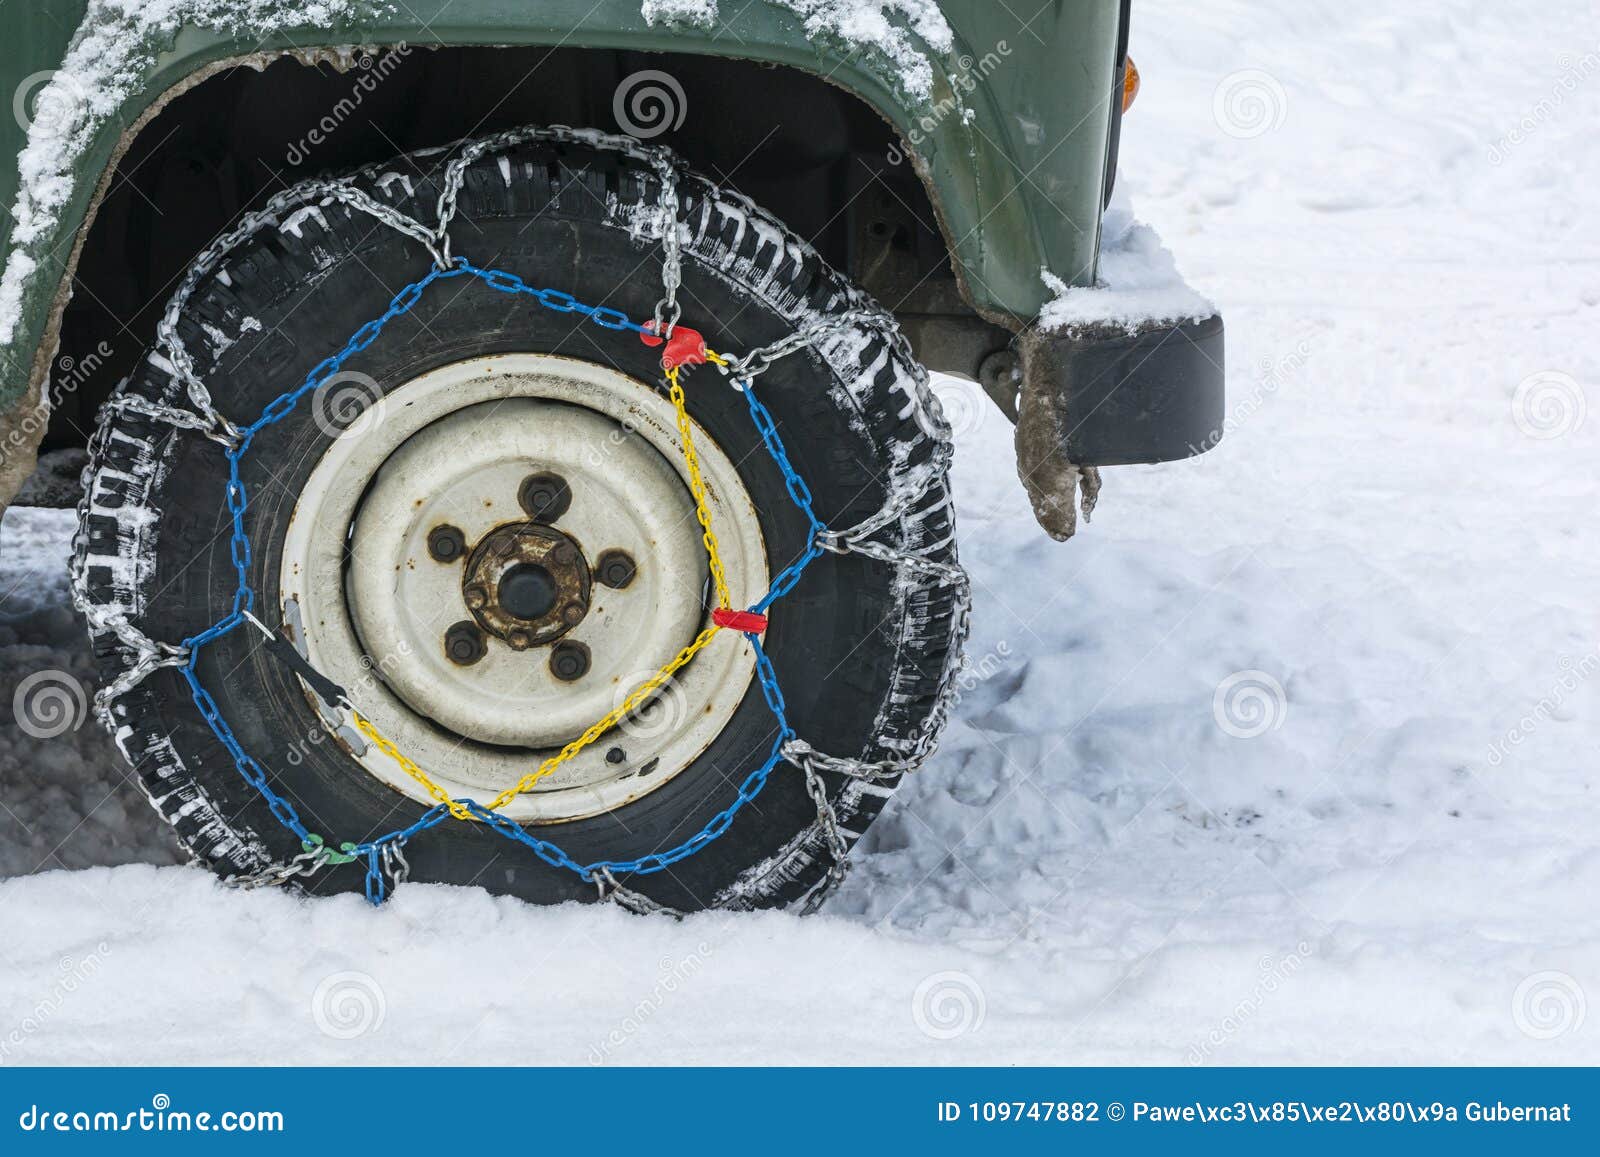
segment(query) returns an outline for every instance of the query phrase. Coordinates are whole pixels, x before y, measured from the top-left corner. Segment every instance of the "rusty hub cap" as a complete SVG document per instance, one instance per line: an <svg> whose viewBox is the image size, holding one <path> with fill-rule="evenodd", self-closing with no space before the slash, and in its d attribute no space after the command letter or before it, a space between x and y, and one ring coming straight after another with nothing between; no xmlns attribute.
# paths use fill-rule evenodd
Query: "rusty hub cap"
<svg viewBox="0 0 1600 1157"><path fill-rule="evenodd" d="M564 533L541 523L527 522L503 525L485 536L472 551L462 579L462 599L482 629L518 651L548 644L562 637L585 619L590 605L591 583L589 567L576 543Z"/></svg>

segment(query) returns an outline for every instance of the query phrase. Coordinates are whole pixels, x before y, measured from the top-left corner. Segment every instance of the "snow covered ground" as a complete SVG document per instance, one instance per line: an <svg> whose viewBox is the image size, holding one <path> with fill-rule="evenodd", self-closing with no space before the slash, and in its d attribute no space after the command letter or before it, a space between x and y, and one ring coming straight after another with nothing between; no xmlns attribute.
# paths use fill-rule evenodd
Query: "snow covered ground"
<svg viewBox="0 0 1600 1157"><path fill-rule="evenodd" d="M1064 547L1035 530L1020 485L993 464L1009 457L1007 424L961 382L940 382L959 435L957 491L976 596L970 682L939 755L874 827L847 888L820 917L703 915L678 925L596 908L535 909L468 890L406 885L386 908L222 891L179 859L93 725L40 741L0 718L0 868L0 1062L1144 1062L1600 1062L1600 857L1600 413L1600 237L1592 191L1600 185L1600 17L1589 2L1499 5L1136 0L1133 53L1146 79L1123 140L1124 189L1229 323L1230 434L1214 452L1184 464L1110 471L1095 522ZM90 670L60 574L70 525L55 513L14 510L0 535L0 695L40 669Z"/></svg>

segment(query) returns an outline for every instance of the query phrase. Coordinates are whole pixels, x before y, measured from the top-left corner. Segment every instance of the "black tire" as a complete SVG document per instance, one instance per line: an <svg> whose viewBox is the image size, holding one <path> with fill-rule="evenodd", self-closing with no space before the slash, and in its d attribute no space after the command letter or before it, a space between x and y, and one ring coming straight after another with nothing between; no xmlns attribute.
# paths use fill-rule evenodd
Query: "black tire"
<svg viewBox="0 0 1600 1157"><path fill-rule="evenodd" d="M767 642L797 733L822 751L871 759L899 757L942 719L936 705L959 651L966 609L961 588L861 556L824 556L774 609ZM398 288L427 272L428 258L415 241L337 202L249 238L196 288L178 328L221 412L246 423L385 307ZM220 447L197 435L108 406L94 447L76 569L82 599L162 640L189 637L228 613L235 589ZM946 427L905 342L876 329L782 361L760 380L762 393L826 524L844 528L880 509L890 488L927 482L921 500L883 534L885 543L954 563ZM638 236L637 209L657 204L660 184L648 164L607 147L533 141L470 166L451 230L454 252L644 319L660 295L660 246ZM875 307L778 223L743 199L685 171L679 179L686 317L718 349L744 352L792 332L807 317ZM300 851L207 728L177 671L162 668L112 706L118 741L159 809L198 858L223 875L252 873ZM292 739L321 731L293 679L242 630L205 648L198 672L236 734L311 828L335 841L369 839L414 821L424 807L375 781L332 743L301 743L298 761L284 758ZM651 381L660 374L642 345L467 280L444 283L347 365L391 389L419 373L469 356L506 351L565 352ZM781 764L761 796L721 838L666 872L625 880L629 887L678 910L787 904L815 890L832 863L800 772ZM772 744L773 720L754 685L727 728L700 760L662 788L613 814L539 829L582 862L643 854L677 845L731 800L738 781ZM595 897L596 888L480 825L448 821L407 844L412 879L482 886L539 903ZM302 407L263 436L245 460L253 582L264 606L275 607L283 524L328 438ZM690 389L692 411L736 463L761 513L774 574L805 548L805 530L736 393L700 370L706 388ZM442 175L441 155L395 161L405 180L356 178L374 197L421 221L432 221ZM826 787L849 840L880 811L889 790L829 775ZM153 354L123 385L123 391L179 407L187 403L163 359ZM109 631L90 629L107 681L126 671L131 659ZM361 870L334 866L304 884L313 892L361 889Z"/></svg>

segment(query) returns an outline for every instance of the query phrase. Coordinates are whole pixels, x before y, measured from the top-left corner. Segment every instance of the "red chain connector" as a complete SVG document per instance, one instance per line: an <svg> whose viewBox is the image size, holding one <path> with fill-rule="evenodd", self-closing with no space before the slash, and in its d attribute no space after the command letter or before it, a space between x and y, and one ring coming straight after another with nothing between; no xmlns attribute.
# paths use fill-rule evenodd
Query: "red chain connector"
<svg viewBox="0 0 1600 1157"><path fill-rule="evenodd" d="M707 352L704 337L697 331L684 325L676 325L671 330L661 357L661 363L664 370L672 370L683 366L704 364L707 360ZM647 332L640 333L641 340L646 346L654 348L663 345L663 339L653 332L655 325L653 321L645 324L644 328Z"/></svg>
<svg viewBox="0 0 1600 1157"><path fill-rule="evenodd" d="M720 627L729 628L748 634L761 634L768 628L767 615L744 611L739 611L723 608L714 609L712 616L714 624Z"/></svg>

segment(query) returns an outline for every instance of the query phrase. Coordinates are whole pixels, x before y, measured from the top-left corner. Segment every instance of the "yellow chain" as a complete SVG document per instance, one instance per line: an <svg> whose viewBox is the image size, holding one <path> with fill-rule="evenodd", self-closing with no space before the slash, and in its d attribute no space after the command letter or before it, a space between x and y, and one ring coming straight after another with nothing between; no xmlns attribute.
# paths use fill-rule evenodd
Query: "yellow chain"
<svg viewBox="0 0 1600 1157"><path fill-rule="evenodd" d="M666 371L670 397L673 403L692 494L695 501L697 518L702 528L702 539L708 555L709 566L719 608L728 609L732 605L721 560L718 542L712 528L706 488L693 442L692 430L678 368L672 367Z"/></svg>
<svg viewBox="0 0 1600 1157"><path fill-rule="evenodd" d="M671 662L629 694L622 704L593 725L580 736L500 795L488 805L489 810L499 810L519 795L529 790L540 780L550 774L608 731L639 706L705 647L722 628L714 625L707 628Z"/></svg>
<svg viewBox="0 0 1600 1157"><path fill-rule="evenodd" d="M670 662L631 692L621 704L491 802L487 810L498 811L562 766L632 713L696 656L723 628L714 624L706 628ZM678 369L674 366L666 372L694 500L719 608L728 609L732 604L717 539L713 531L710 511ZM422 785L433 799L446 806L456 819L475 820L472 812L433 780L359 712L351 711L357 729L406 773ZM727 364L721 356L708 351L708 359L719 365Z"/></svg>
<svg viewBox="0 0 1600 1157"><path fill-rule="evenodd" d="M358 712L352 709L351 714L357 729L405 772L424 786L432 798L448 807L452 815L457 819L468 820L473 818L472 813L426 774L421 767L402 753L394 743L380 733L373 724Z"/></svg>

